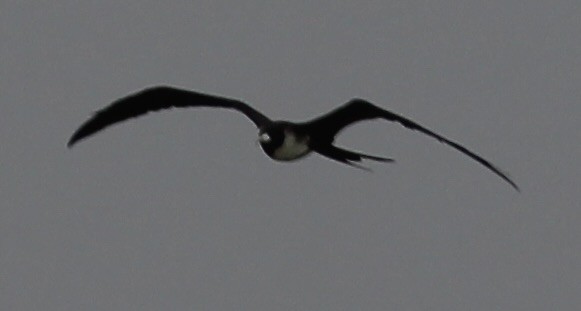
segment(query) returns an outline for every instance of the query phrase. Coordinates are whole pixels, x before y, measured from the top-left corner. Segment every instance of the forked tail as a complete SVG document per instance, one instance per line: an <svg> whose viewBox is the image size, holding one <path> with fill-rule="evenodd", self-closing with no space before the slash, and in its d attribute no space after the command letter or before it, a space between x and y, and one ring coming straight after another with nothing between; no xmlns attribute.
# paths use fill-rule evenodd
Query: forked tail
<svg viewBox="0 0 581 311"><path fill-rule="evenodd" d="M360 162L364 159L367 159L382 162L395 162L395 160L391 158L388 158L365 154L340 148L333 145L326 145L328 146L321 147L321 146L313 148L316 152L324 156L342 163L358 168L370 171L370 169L353 162Z"/></svg>

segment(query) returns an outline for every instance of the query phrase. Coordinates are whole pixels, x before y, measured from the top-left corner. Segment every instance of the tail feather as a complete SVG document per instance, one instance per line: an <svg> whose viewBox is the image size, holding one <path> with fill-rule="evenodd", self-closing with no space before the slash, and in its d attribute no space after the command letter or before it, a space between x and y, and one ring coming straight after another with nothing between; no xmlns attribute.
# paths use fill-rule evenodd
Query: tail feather
<svg viewBox="0 0 581 311"><path fill-rule="evenodd" d="M395 160L391 158L388 158L371 155L366 154L349 150L346 150L335 146L331 146L331 150L334 154L352 161L360 162L362 159L366 159L378 161L383 162L394 162Z"/></svg>
<svg viewBox="0 0 581 311"><path fill-rule="evenodd" d="M395 162L395 160L391 158L387 158L383 157L375 156L359 153L358 154L361 158L370 159L368 160L373 160L381 162Z"/></svg>
<svg viewBox="0 0 581 311"><path fill-rule="evenodd" d="M358 168L370 171L370 169L353 162L360 162L364 159L367 159L382 162L395 162L395 160L391 158L388 158L365 154L353 151L343 149L332 145L321 147L315 147L314 150L320 154L329 158L348 165Z"/></svg>

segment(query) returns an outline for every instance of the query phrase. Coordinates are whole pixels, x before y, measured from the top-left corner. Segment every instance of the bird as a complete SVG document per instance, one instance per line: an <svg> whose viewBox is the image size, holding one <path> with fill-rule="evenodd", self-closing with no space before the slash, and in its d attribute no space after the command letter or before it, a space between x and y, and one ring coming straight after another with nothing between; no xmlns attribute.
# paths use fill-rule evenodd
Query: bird
<svg viewBox="0 0 581 311"><path fill-rule="evenodd" d="M70 149L80 141L112 125L153 112L173 108L207 107L235 110L245 115L258 129L258 143L267 156L277 161L288 162L302 158L313 152L341 163L362 169L368 169L359 164L363 159L381 162L395 162L392 158L371 155L343 148L334 144L337 135L345 128L354 123L365 120L380 119L398 123L404 127L427 135L453 148L476 161L505 181L516 190L520 191L519 187L508 175L484 158L463 146L401 115L378 106L364 99L355 98L325 114L304 122L292 122L284 120L273 120L241 100L170 86L163 85L149 87L114 101L108 106L96 112L74 132L67 144Z"/></svg>

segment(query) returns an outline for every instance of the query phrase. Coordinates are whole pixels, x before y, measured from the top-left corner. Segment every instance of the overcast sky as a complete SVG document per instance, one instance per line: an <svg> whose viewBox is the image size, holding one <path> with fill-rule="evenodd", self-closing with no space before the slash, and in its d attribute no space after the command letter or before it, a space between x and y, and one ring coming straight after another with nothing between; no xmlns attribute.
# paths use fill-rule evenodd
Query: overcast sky
<svg viewBox="0 0 581 311"><path fill-rule="evenodd" d="M581 1L527 1L215 1L49 1L3 0L0 4L0 168L0 310L562 310L578 310L581 303L581 103ZM271 117L301 121L326 112L356 96L406 116L473 149L509 173L522 188L521 194L477 163L430 138L388 122L362 122L341 133L338 144L397 159L396 164L368 163L374 173L354 169L314 155L292 164L272 162L255 144L257 130L242 114L210 109L175 110L154 114L109 129L68 150L65 145L71 134L92 112L129 93L157 84L167 84L243 99Z"/></svg>

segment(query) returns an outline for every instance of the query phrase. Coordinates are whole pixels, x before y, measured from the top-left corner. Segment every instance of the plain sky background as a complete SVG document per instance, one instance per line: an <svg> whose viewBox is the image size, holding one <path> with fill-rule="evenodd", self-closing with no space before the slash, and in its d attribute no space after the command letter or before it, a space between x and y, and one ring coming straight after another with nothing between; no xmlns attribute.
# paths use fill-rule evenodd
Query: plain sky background
<svg viewBox="0 0 581 311"><path fill-rule="evenodd" d="M0 206L0 310L579 310L581 303L581 1L527 1L203 1L42 1L4 0L0 2ZM466 145L510 173L522 189L522 194L470 159L432 139L387 122L360 123L341 134L339 144L397 159L395 164L368 163L374 173L353 169L313 155L292 165L270 161L255 144L257 130L244 116L226 111L198 109L166 111L113 127L69 150L64 146L72 133L94 111L127 94L155 84L168 84L243 99L271 117L301 121L322 114L354 97L362 97L408 117Z"/></svg>

